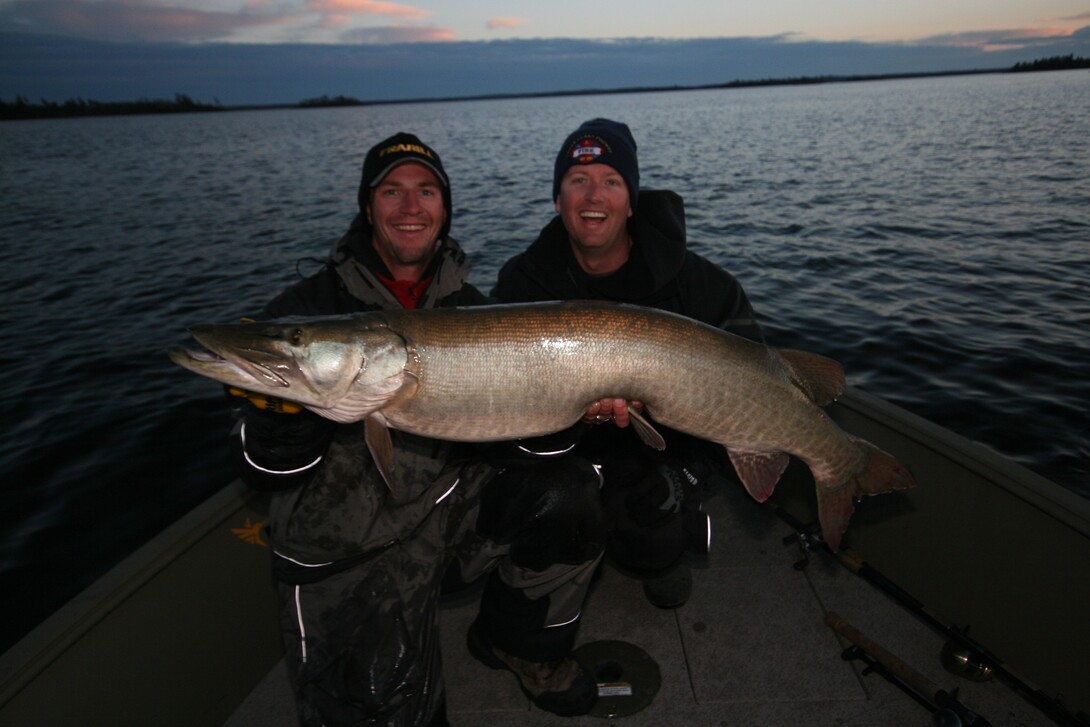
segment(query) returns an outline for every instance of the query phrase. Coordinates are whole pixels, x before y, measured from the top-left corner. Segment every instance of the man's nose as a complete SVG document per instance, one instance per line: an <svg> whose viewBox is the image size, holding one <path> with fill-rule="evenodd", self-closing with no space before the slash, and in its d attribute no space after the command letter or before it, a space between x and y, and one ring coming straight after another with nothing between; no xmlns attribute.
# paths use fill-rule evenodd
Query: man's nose
<svg viewBox="0 0 1090 727"><path fill-rule="evenodd" d="M418 195L410 193L402 196L400 207L400 211L407 213L415 213L422 209Z"/></svg>
<svg viewBox="0 0 1090 727"><path fill-rule="evenodd" d="M602 199L603 186L601 183L593 181L588 181L585 190L586 198L594 200Z"/></svg>

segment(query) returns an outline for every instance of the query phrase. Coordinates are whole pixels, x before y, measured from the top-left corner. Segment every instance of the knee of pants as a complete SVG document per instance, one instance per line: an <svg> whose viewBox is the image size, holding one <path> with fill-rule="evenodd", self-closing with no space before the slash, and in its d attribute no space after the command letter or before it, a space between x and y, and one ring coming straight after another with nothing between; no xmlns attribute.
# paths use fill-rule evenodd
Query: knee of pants
<svg viewBox="0 0 1090 727"><path fill-rule="evenodd" d="M302 716L307 724L360 724L394 719L395 715L407 715L406 720L435 709L431 694L442 692L437 646L421 632L431 629L433 605L424 613L413 616L397 598L376 598L374 593L397 593L395 588L379 579L369 582L349 583L352 574L338 574L331 578L308 586L280 584L281 616L290 672Z"/></svg>
<svg viewBox="0 0 1090 727"><path fill-rule="evenodd" d="M595 469L587 461L574 457L563 457L505 469L490 482L482 494L478 533L499 543L510 544L513 563L539 571L554 563L578 564L597 557L603 548L605 524L599 492L600 480Z"/></svg>
<svg viewBox="0 0 1090 727"><path fill-rule="evenodd" d="M623 566L639 572L652 572L666 569L680 559L686 549L687 538L681 514L673 513L651 526L642 526L623 514L616 519L607 547L608 554Z"/></svg>

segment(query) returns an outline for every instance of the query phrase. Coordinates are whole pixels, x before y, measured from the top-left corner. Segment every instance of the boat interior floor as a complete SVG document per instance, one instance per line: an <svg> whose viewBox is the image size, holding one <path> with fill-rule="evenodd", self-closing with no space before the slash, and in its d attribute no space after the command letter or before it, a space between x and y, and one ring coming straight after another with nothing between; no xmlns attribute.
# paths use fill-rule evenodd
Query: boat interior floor
<svg viewBox="0 0 1090 727"><path fill-rule="evenodd" d="M714 521L712 553L693 559L693 593L686 604L674 610L657 609L644 598L641 583L605 563L600 569L584 612L579 641L620 640L638 646L658 664L662 685L649 706L629 716L605 718L623 725L835 725L839 727L932 724L930 711L876 673L864 674L865 664L841 658L849 643L825 625L826 612L834 612L946 692L957 687L960 702L994 725L1049 725L1054 723L1012 689L998 681L972 682L946 672L939 661L944 639L869 583L848 571L826 552L811 553L807 567L795 568L803 554L797 545L783 542L793 532L769 509L755 503L738 487L706 494L706 507ZM441 613L442 645L450 722L456 727L475 725L531 727L566 723L603 724L601 717L561 718L533 707L509 672L488 669L469 655L464 636L476 613L478 592L471 590L446 600ZM284 666L281 660L227 721L227 727L295 725L294 708Z"/></svg>

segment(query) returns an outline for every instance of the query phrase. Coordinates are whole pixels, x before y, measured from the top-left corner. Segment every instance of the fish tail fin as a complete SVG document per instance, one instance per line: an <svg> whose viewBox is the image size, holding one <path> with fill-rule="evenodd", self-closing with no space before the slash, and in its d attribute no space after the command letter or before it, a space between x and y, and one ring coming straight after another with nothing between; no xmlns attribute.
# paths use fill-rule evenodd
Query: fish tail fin
<svg viewBox="0 0 1090 727"><path fill-rule="evenodd" d="M831 486L818 482L817 495L819 518L825 542L835 552L838 548L854 509L854 500L867 495L875 495L894 490L905 489L915 485L916 481L910 470L889 454L865 440L849 435L849 439L858 447L864 457L863 466L845 482Z"/></svg>

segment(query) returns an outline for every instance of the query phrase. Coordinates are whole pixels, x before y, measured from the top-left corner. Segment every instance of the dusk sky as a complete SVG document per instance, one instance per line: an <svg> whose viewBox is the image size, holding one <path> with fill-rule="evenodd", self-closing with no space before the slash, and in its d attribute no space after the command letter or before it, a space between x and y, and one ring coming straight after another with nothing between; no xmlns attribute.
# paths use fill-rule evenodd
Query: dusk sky
<svg viewBox="0 0 1090 727"><path fill-rule="evenodd" d="M609 0L591 3L580 0L424 0L406 3L371 0L0 0L0 99L63 100L75 97L105 101L174 97L176 93L227 105L293 102L326 94L376 100L663 85L690 85L799 76L898 73L1003 68L1020 61L1067 54L1090 56L1090 4L1085 0L920 0L893 3L885 0L765 0L754 2L691 0Z"/></svg>

